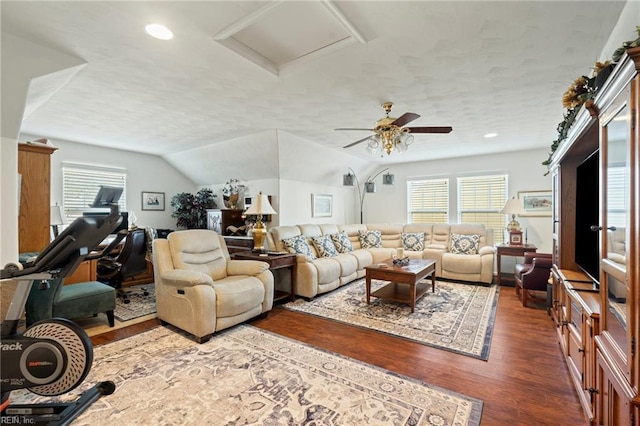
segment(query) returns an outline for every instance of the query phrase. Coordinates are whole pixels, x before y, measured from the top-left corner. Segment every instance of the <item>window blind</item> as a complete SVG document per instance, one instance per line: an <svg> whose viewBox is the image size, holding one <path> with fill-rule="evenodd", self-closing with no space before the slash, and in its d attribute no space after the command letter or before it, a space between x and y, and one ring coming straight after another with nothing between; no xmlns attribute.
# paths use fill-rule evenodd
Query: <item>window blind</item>
<svg viewBox="0 0 640 426"><path fill-rule="evenodd" d="M110 168L94 166L76 165L63 165L62 171L63 177L63 202L65 214L69 222L82 215L82 212L89 210L89 206L94 200L100 185L105 185L117 187L122 187L123 191L118 203L121 211L126 211L126 169Z"/></svg>
<svg viewBox="0 0 640 426"><path fill-rule="evenodd" d="M457 182L458 186L458 213L459 223L475 223L484 224L487 229L493 231L494 243L499 244L504 242L504 230L506 226L506 222L505 215L500 213L506 202L507 198L507 175L482 175L480 176L459 177Z"/></svg>
<svg viewBox="0 0 640 426"><path fill-rule="evenodd" d="M629 168L624 164L621 165L610 165L607 169L607 227L614 226L620 228L628 227L627 220L629 201L629 189L626 183L629 180L628 173Z"/></svg>
<svg viewBox="0 0 640 426"><path fill-rule="evenodd" d="M449 198L449 178L408 181L408 223L448 223Z"/></svg>

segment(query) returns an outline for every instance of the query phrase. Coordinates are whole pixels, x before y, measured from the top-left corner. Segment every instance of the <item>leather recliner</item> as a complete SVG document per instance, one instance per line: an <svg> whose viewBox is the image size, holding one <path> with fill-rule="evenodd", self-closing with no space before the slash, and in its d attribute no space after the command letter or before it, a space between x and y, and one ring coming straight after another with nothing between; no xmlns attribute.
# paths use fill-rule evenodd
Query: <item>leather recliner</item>
<svg viewBox="0 0 640 426"><path fill-rule="evenodd" d="M197 229L171 232L166 239L154 239L152 248L156 292L157 316L161 321L173 325L194 335L197 342L201 343L207 341L213 333L245 321L257 316L266 316L273 306L274 286L274 279L267 263L253 260L231 260L224 238L214 231Z"/></svg>

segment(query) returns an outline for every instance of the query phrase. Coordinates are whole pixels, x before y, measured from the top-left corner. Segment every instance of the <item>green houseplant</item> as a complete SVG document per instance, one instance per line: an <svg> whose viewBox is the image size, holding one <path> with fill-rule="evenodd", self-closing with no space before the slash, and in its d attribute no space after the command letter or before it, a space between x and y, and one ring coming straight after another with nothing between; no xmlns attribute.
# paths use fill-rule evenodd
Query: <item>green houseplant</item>
<svg viewBox="0 0 640 426"><path fill-rule="evenodd" d="M212 190L208 188L201 188L195 195L187 192L178 193L172 197L171 204L173 211L171 216L177 219L176 224L178 228L195 229L207 229L207 210L218 207L214 199L218 196L214 194Z"/></svg>

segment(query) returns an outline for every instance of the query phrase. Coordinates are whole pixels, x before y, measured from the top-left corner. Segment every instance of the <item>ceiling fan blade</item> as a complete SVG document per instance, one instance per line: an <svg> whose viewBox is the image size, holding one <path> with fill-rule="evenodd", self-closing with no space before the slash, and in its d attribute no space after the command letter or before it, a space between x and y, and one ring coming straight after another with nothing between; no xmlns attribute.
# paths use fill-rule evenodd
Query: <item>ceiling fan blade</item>
<svg viewBox="0 0 640 426"><path fill-rule="evenodd" d="M445 127L409 127L408 130L412 133L449 133L452 131L452 127L448 126L443 126Z"/></svg>
<svg viewBox="0 0 640 426"><path fill-rule="evenodd" d="M398 126L398 127L402 127L409 123L410 122L420 117L421 116L415 113L407 112L395 120L392 124Z"/></svg>
<svg viewBox="0 0 640 426"><path fill-rule="evenodd" d="M344 148L348 148L356 145L364 141L365 141L371 137L369 136L367 137L366 137L351 143L343 147Z"/></svg>
<svg viewBox="0 0 640 426"><path fill-rule="evenodd" d="M339 131L346 130L350 130L367 131L373 131L373 129L363 128L337 128L333 130L335 130Z"/></svg>

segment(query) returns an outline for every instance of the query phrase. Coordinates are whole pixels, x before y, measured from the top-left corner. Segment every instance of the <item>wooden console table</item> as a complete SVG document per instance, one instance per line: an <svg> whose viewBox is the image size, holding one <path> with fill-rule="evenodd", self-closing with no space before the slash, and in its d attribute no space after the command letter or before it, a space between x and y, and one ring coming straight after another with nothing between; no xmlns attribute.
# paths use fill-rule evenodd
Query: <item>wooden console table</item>
<svg viewBox="0 0 640 426"><path fill-rule="evenodd" d="M515 283L515 279L512 277L507 277L503 278L501 268L501 256L509 256L520 257L524 256L525 252L537 252L537 246L530 244L514 245L501 244L496 246L497 275L497 284L498 286L502 285L502 280L513 282Z"/></svg>

